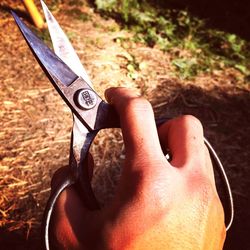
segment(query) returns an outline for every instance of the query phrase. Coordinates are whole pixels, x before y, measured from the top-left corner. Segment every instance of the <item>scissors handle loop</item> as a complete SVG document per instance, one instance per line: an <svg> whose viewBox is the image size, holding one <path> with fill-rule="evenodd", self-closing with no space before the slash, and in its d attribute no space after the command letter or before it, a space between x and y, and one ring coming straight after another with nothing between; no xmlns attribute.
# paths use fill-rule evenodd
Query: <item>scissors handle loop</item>
<svg viewBox="0 0 250 250"><path fill-rule="evenodd" d="M44 249L48 250L52 249L50 247L49 231L49 227L53 210L57 200L61 193L67 188L75 184L75 178L74 179L72 175L67 175L64 180L58 185L56 187L51 194L45 208L42 227L42 234L44 237L43 239Z"/></svg>

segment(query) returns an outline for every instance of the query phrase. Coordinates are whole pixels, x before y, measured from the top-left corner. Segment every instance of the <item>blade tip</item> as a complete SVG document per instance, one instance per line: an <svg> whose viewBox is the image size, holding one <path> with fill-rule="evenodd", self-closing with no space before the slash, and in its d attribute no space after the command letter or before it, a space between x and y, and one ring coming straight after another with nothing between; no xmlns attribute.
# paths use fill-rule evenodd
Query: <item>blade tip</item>
<svg viewBox="0 0 250 250"><path fill-rule="evenodd" d="M11 10L10 11L10 12L14 19L17 25L20 27L20 26L22 23L21 19L19 17L16 13L15 11Z"/></svg>
<svg viewBox="0 0 250 250"><path fill-rule="evenodd" d="M48 8L44 1L42 0L40 0L40 2L42 6L43 9L48 9Z"/></svg>
<svg viewBox="0 0 250 250"><path fill-rule="evenodd" d="M18 17L16 13L14 12L16 11L10 10L11 15L14 17L15 20L17 16Z"/></svg>

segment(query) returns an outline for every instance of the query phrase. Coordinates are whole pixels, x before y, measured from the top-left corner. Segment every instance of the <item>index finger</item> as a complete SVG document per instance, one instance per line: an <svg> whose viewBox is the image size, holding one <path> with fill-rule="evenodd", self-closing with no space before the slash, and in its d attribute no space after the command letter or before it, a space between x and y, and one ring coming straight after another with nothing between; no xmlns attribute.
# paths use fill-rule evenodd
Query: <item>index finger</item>
<svg viewBox="0 0 250 250"><path fill-rule="evenodd" d="M134 93L133 91L126 88L111 88L106 91L106 97L109 102L114 105L120 117L121 125L125 147L126 153L126 160L147 159L147 160L151 159L155 161L158 159L162 160L164 158L162 152L159 140L152 107L148 101ZM132 165L136 167L142 166L144 164ZM142 171L146 171L145 169Z"/></svg>

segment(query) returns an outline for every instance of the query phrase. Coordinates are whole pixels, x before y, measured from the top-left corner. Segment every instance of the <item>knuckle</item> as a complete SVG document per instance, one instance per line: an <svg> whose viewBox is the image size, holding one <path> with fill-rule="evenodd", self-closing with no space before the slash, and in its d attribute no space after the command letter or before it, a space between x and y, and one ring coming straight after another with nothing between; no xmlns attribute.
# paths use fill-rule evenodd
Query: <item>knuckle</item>
<svg viewBox="0 0 250 250"><path fill-rule="evenodd" d="M128 112L132 112L139 111L141 112L146 111L144 112L152 111L152 107L150 103L145 98L141 97L136 97L129 99L125 105L126 105L126 109Z"/></svg>
<svg viewBox="0 0 250 250"><path fill-rule="evenodd" d="M200 128L201 130L202 126L202 125L199 119L192 115L185 115L180 118L181 122L185 124L186 126L194 128Z"/></svg>
<svg viewBox="0 0 250 250"><path fill-rule="evenodd" d="M203 201L207 201L208 202L212 200L217 196L216 193L216 189L214 184L208 176L209 175L205 174L202 170L195 170L197 171L189 172L188 175L187 182L190 191L195 194L199 194L199 195Z"/></svg>
<svg viewBox="0 0 250 250"><path fill-rule="evenodd" d="M174 120L172 125L175 126L183 126L187 129L193 130L196 131L203 131L203 127L201 121L199 119L192 115L184 115L179 117Z"/></svg>
<svg viewBox="0 0 250 250"><path fill-rule="evenodd" d="M201 173L201 171L196 171L194 172L190 172L188 173L188 177L186 180L189 192L193 193L194 194L199 194L199 196L202 196L202 199L207 198L204 200L207 200L213 196L213 188L211 183L205 174Z"/></svg>

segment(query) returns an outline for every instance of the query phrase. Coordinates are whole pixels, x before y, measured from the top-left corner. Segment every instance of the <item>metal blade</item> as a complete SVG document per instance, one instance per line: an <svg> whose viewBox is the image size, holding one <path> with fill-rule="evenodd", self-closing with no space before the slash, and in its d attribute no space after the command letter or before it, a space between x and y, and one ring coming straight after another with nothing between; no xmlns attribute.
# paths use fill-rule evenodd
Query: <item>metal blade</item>
<svg viewBox="0 0 250 250"><path fill-rule="evenodd" d="M24 24L21 20L15 13L16 12L11 11L12 14L16 22L26 41L37 60L47 75L51 80L55 87L59 88L58 83L68 86L79 77L50 49Z"/></svg>
<svg viewBox="0 0 250 250"><path fill-rule="evenodd" d="M45 17L48 27L54 50L58 57L60 57L76 74L80 76L92 87L93 86L86 72L70 42L58 23L44 2L41 0L41 3ZM79 147L83 146L89 132L89 131L79 119L73 114L73 118L74 120L71 141L72 139L72 145L74 145ZM70 157L71 159L75 157Z"/></svg>
<svg viewBox="0 0 250 250"><path fill-rule="evenodd" d="M47 23L52 42L53 44L54 50L58 57L60 57L77 75L82 77L91 87L93 87L90 79L86 71L81 63L79 58L76 53L69 40L52 14L49 10L45 3L41 0L41 4L43 8L44 13Z"/></svg>
<svg viewBox="0 0 250 250"><path fill-rule="evenodd" d="M105 115L105 107L107 105L91 88L81 77L79 77L51 50L26 26L13 11L12 14L25 39L34 55L53 85L72 111L77 117L89 130L100 129L104 125L105 127L105 122L102 121L103 117L109 113L109 109L108 108ZM104 110L104 111L97 112L100 110ZM88 106L93 105L95 106ZM107 120L108 123L108 117Z"/></svg>

